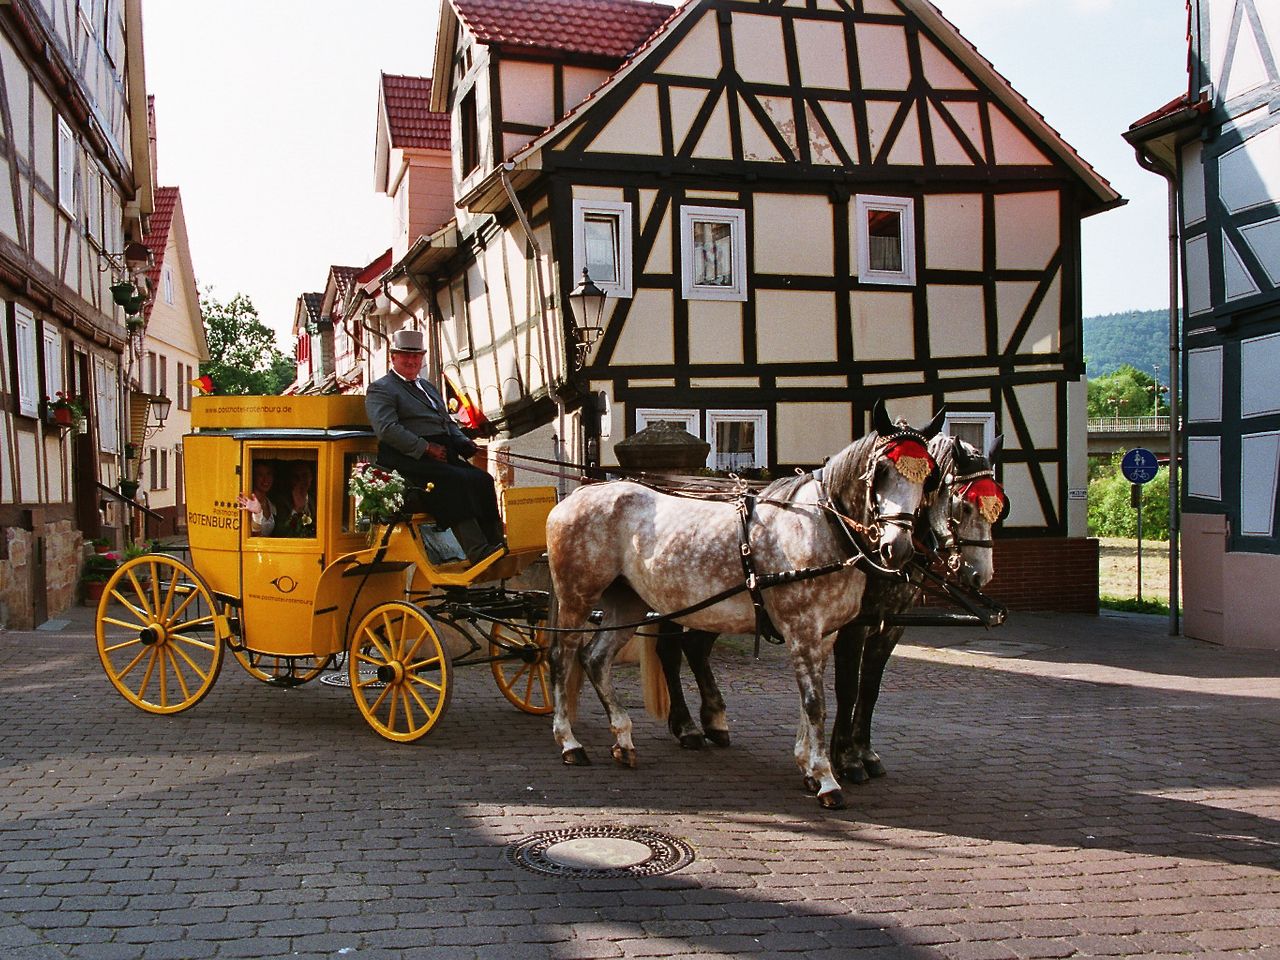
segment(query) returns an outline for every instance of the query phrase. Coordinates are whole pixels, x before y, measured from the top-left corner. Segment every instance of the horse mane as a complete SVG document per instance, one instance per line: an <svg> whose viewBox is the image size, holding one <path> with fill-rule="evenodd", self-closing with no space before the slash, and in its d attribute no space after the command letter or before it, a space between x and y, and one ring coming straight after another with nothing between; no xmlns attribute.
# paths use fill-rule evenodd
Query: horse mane
<svg viewBox="0 0 1280 960"><path fill-rule="evenodd" d="M830 458L823 467L823 476L828 490L839 508L852 517L855 510L864 512L868 501L868 466L879 435L873 431L850 444ZM795 499L799 490L809 479L812 474L802 473L781 478L770 484L761 494L761 498L781 502L790 502Z"/></svg>

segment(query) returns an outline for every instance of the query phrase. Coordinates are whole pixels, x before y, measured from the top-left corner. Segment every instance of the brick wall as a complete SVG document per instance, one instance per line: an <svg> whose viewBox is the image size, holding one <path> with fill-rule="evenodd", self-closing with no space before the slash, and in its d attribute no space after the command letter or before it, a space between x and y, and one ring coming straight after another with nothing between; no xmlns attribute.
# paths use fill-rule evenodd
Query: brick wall
<svg viewBox="0 0 1280 960"><path fill-rule="evenodd" d="M1094 538L1044 538L1034 539L996 540L994 562L996 575L983 592L1013 609L1067 612L1098 613L1099 574L1099 543Z"/></svg>

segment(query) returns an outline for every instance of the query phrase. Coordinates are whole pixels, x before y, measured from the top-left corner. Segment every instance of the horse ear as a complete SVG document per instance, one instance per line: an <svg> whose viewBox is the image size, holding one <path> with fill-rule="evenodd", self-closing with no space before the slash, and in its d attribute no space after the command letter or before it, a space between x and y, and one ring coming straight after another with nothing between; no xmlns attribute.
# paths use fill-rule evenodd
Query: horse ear
<svg viewBox="0 0 1280 960"><path fill-rule="evenodd" d="M970 455L970 448L965 442L958 438L954 438L953 451L953 459L958 470L962 474L968 473L976 468L975 458Z"/></svg>
<svg viewBox="0 0 1280 960"><path fill-rule="evenodd" d="M920 431L926 440L931 439L939 433L945 421L946 411L944 405L937 413L927 426Z"/></svg>
<svg viewBox="0 0 1280 960"><path fill-rule="evenodd" d="M993 466L998 462L1002 450L1003 442L1003 436L1002 434L995 437L990 446L986 454L987 459L989 464Z"/></svg>
<svg viewBox="0 0 1280 960"><path fill-rule="evenodd" d="M883 437L893 434L896 430L886 411L883 399L877 399L873 407L873 427L877 434Z"/></svg>

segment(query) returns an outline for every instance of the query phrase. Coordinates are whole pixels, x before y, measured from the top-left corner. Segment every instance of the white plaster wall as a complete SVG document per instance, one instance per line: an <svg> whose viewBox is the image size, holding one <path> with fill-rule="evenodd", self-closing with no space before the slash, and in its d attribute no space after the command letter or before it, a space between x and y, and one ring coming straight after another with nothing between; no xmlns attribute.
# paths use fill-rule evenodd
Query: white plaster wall
<svg viewBox="0 0 1280 960"><path fill-rule="evenodd" d="M987 351L984 315L984 289L977 285L960 285L930 284L926 292L930 337L930 354L935 357L952 357L985 355Z"/></svg>
<svg viewBox="0 0 1280 960"><path fill-rule="evenodd" d="M714 11L694 12L698 20L678 46L665 58L657 69L658 73L714 79L719 75L721 68L718 30Z"/></svg>
<svg viewBox="0 0 1280 960"><path fill-rule="evenodd" d="M514 60L502 60L499 64L499 74L502 96L503 121L538 125L544 127L551 125L555 121L554 98L554 65Z"/></svg>
<svg viewBox="0 0 1280 960"><path fill-rule="evenodd" d="M797 19L794 23L802 85L812 89L831 89L846 90L849 86L846 51L842 24L838 21L820 21ZM868 87L877 82L873 78L877 71L867 69L863 60L863 85ZM863 47L859 41L859 52Z"/></svg>
<svg viewBox="0 0 1280 960"><path fill-rule="evenodd" d="M1059 246L1061 226L1059 196L1055 190L1042 192L1005 194L995 197L995 216L997 265L999 269L1044 270Z"/></svg>
<svg viewBox="0 0 1280 960"><path fill-rule="evenodd" d="M669 290L640 289L636 291L628 319L624 325L613 355L612 363L616 365L674 363L673 305L672 300L673 292Z"/></svg>
<svg viewBox="0 0 1280 960"><path fill-rule="evenodd" d="M834 268L833 209L827 197L807 195L756 193L753 198L754 242L754 272L831 277Z"/></svg>
<svg viewBox="0 0 1280 960"><path fill-rule="evenodd" d="M786 61L781 18L774 16L763 16L735 12L733 19L733 44L735 64L738 74L749 83L785 85L789 83Z"/></svg>
<svg viewBox="0 0 1280 960"><path fill-rule="evenodd" d="M609 71L599 69L570 66L565 66L563 70L564 102L566 111L570 111L585 99L609 77Z"/></svg>
<svg viewBox="0 0 1280 960"><path fill-rule="evenodd" d="M915 356L913 294L909 292L885 291L855 291L850 294L851 316L854 358L861 361L898 359Z"/></svg>
<svg viewBox="0 0 1280 960"><path fill-rule="evenodd" d="M638 88L591 143L588 150L592 152L599 152L642 155L657 155L661 153L661 136L658 107L657 88L654 84L644 84Z"/></svg>
<svg viewBox="0 0 1280 960"><path fill-rule="evenodd" d="M688 302L688 318L690 362L696 364L708 363L739 364L744 363L742 324L743 303L736 301L693 300Z"/></svg>
<svg viewBox="0 0 1280 960"><path fill-rule="evenodd" d="M783 362L830 361L834 359L836 351L834 294L820 291L785 291L761 290L756 292L757 357L760 363Z"/></svg>
<svg viewBox="0 0 1280 960"><path fill-rule="evenodd" d="M1083 377L1067 384L1067 435L1066 439L1068 500L1066 514L1068 537L1087 537L1087 499L1070 499L1070 490L1087 491L1088 481L1087 424L1087 378Z"/></svg>
<svg viewBox="0 0 1280 960"><path fill-rule="evenodd" d="M855 27L855 32L861 82L864 89L901 91L907 89L911 76L906 44L905 30L902 26L891 24L858 23ZM844 63L843 55L840 62Z"/></svg>
<svg viewBox="0 0 1280 960"><path fill-rule="evenodd" d="M1189 225L1204 221L1206 214L1204 172L1202 157L1202 145L1198 140L1184 146L1181 155L1182 173L1181 177L1183 212L1184 222Z"/></svg>
<svg viewBox="0 0 1280 960"><path fill-rule="evenodd" d="M777 443L776 462L787 465L816 464L847 446L853 438L852 410L848 403L778 403L775 414Z"/></svg>
<svg viewBox="0 0 1280 960"><path fill-rule="evenodd" d="M982 266L982 196L973 194L939 195L930 194L924 197L923 214L925 237L925 262L929 269L964 270L980 270Z"/></svg>

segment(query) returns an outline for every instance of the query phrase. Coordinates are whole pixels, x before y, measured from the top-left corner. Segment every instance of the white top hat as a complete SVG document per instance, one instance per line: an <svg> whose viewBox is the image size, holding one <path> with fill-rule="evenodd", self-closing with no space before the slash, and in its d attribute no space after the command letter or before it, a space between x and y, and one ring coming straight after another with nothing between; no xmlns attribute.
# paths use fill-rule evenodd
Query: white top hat
<svg viewBox="0 0 1280 960"><path fill-rule="evenodd" d="M393 332L390 349L394 352L421 353L426 353L425 338L423 332L415 329L401 329Z"/></svg>

